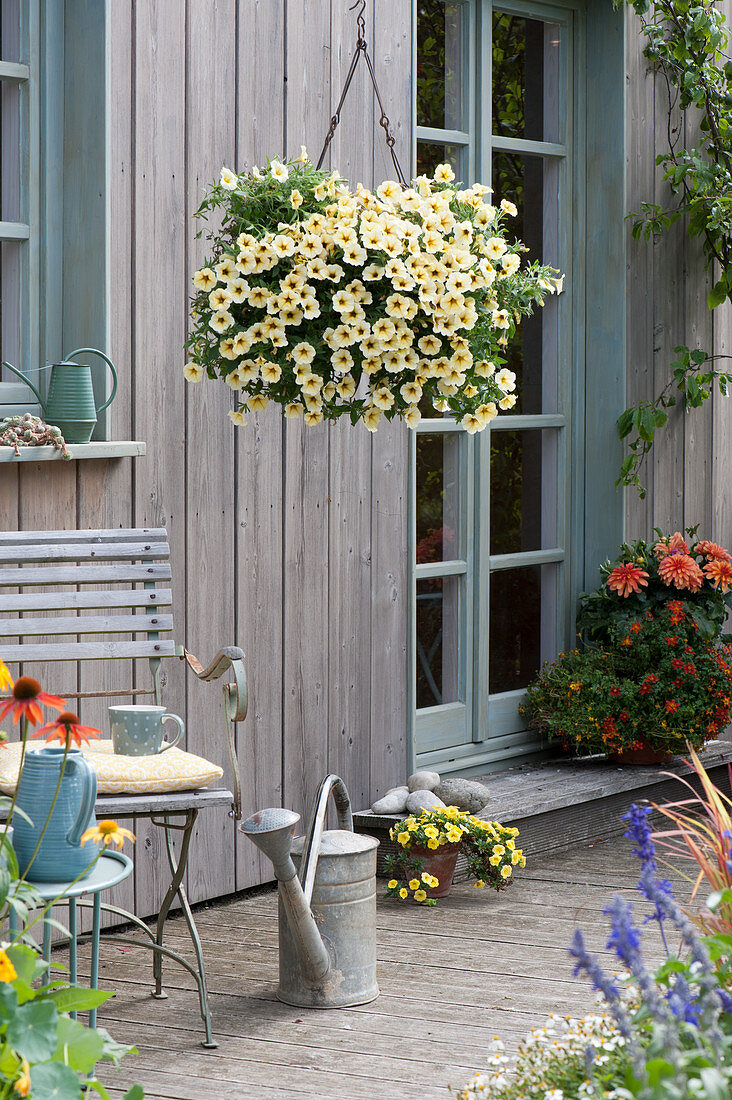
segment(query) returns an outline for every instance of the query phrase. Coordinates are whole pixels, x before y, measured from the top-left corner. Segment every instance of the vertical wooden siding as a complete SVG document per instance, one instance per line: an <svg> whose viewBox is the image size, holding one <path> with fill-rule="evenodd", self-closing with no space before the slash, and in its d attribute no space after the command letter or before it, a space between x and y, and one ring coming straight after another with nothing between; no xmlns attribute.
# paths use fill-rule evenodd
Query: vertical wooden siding
<svg viewBox="0 0 732 1100"><path fill-rule="evenodd" d="M109 352L120 371L120 391L111 408L112 437L146 439L147 458L3 467L0 520L4 529L165 525L169 531L174 579L176 637L205 660L222 644L238 643L246 652L251 689L249 717L237 731L245 810L282 803L307 813L319 780L331 769L345 777L357 809L403 777L406 762L407 590L406 565L406 428L385 426L373 437L363 429L324 425L309 430L269 409L236 430L225 415L230 402L222 385L186 386L181 376L191 274L204 254L190 215L223 163L241 169L273 155L297 156L303 143L316 158L341 88L355 40L355 21L347 0L121 0L109 6L110 131L108 135L110 228ZM374 0L369 6L368 38L405 166L409 158L411 0ZM271 877L252 845L235 836L225 811L202 814L190 864L189 885L193 900L225 894ZM344 174L368 184L393 175L363 72L353 86L329 160ZM224 762L218 689L187 682L180 664L171 662L164 694L167 704L187 716L189 748ZM159 898L163 854L154 829L142 829L137 848L137 911L154 912ZM105 687L116 685L111 671L96 669ZM104 723L103 707L92 716Z"/></svg>
<svg viewBox="0 0 732 1100"><path fill-rule="evenodd" d="M654 397L668 382L674 347L681 344L729 355L732 329L732 307L728 303L711 314L705 304L710 283L698 242L691 241L681 223L672 227L656 242L633 242L630 221L627 228L627 394L629 404ZM632 538L650 535L654 525L673 530L699 522L702 534L728 546L732 543L732 501L729 473L732 456L732 402L716 393L712 401L686 415L680 408L672 409L641 475L649 493L643 502L632 489L626 494L626 536ZM626 112L626 210L639 211L644 200L670 204L673 199L654 162L655 155L667 148L668 99L664 82L648 71L648 61L642 56L643 39L636 14L631 9L625 10L627 87ZM695 140L690 121L685 124L676 111L671 124L681 148ZM723 0L721 5L729 22L732 12L731 0Z"/></svg>

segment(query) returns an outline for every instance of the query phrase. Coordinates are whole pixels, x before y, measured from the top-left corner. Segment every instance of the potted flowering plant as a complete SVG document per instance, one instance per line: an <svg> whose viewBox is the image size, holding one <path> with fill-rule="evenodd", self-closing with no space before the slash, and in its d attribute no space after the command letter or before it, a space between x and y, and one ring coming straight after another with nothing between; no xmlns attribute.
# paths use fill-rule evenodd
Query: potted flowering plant
<svg viewBox="0 0 732 1100"><path fill-rule="evenodd" d="M272 401L281 405L287 418L301 417L310 425L345 415L375 432L382 415L389 420L398 415L413 429L421 418L420 403L424 397L438 412L451 412L471 434L515 404L515 375L506 368L502 353L521 318L563 285L554 268L524 261L525 246L514 239L507 222L518 211L505 199L497 207L485 201L491 190L477 183L468 189L456 187L450 165L439 165L432 178L421 176L408 188L387 180L372 192L359 184L353 192L338 173L315 170L303 148L300 158L286 162L275 159L238 176L224 167L195 214L203 220L214 214L218 228L207 233L212 254L192 278L195 289L185 377L192 382L220 377L231 390L235 404L228 416L240 426L248 411L261 411Z"/></svg>
<svg viewBox="0 0 732 1100"><path fill-rule="evenodd" d="M642 540L623 547L619 558L600 567L605 581L596 592L581 595L577 623L588 641L583 648L560 654L529 686L527 701L522 710L533 726L566 750L581 754L606 753L622 760L649 763L683 751L687 742L696 749L721 732L732 718L732 651L723 640L721 628L730 599L732 568L727 550L705 540L688 543L679 531L668 537L659 531L657 540L650 545Z"/></svg>
<svg viewBox="0 0 732 1100"><path fill-rule="evenodd" d="M476 879L476 888L489 886L499 891L509 885L516 865L524 868L526 861L522 851L515 846L518 829L475 817L453 806L412 815L392 827L389 835L400 847L398 854L385 858L386 873L391 876L387 884L386 896L412 900L425 905L436 905L436 898L447 896L451 885L458 856L461 850L466 858L468 875Z"/></svg>

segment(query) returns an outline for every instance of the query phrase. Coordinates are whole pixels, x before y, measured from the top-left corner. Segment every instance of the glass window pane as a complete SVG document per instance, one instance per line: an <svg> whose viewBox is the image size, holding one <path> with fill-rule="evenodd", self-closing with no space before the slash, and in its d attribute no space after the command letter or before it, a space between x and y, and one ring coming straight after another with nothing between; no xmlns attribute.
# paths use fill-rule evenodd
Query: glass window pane
<svg viewBox="0 0 732 1100"><path fill-rule="evenodd" d="M20 0L3 0L0 4L0 60L18 62L28 59L22 58L20 46Z"/></svg>
<svg viewBox="0 0 732 1100"><path fill-rule="evenodd" d="M489 689L492 694L525 688L538 671L543 661L555 656L557 566L533 566L492 572L490 578Z"/></svg>
<svg viewBox="0 0 732 1100"><path fill-rule="evenodd" d="M417 10L417 124L434 128L458 130L465 129L464 93L465 77L463 59L465 36L464 21L468 13L467 5L447 0L419 0Z"/></svg>
<svg viewBox="0 0 732 1100"><path fill-rule="evenodd" d="M560 26L505 13L494 12L492 46L493 106L492 130L495 135L557 142L561 140L559 128L559 76Z"/></svg>
<svg viewBox="0 0 732 1100"><path fill-rule="evenodd" d="M443 144L417 140L417 175L433 176L435 168L440 164L447 163L452 167L458 181L466 182L468 173L467 168L467 147L454 144Z"/></svg>
<svg viewBox="0 0 732 1100"><path fill-rule="evenodd" d="M21 94L19 86L8 82L0 81L0 220L9 221L21 221L20 180L20 105Z"/></svg>
<svg viewBox="0 0 732 1100"><path fill-rule="evenodd" d="M456 559L462 556L459 517L461 440L459 434L420 434L416 435L416 564Z"/></svg>
<svg viewBox="0 0 732 1100"><path fill-rule="evenodd" d="M517 217L510 219L510 233L525 243L529 249L527 261L539 261L558 266L558 201L559 163L554 159L493 151L493 174L494 202L506 197L517 206ZM517 376L517 411L529 414L557 411L557 357L558 351L557 296L548 296L544 307L535 309L533 315L524 318L506 350L507 365Z"/></svg>
<svg viewBox="0 0 732 1100"><path fill-rule="evenodd" d="M20 351L20 296L21 274L21 242L0 241L0 361L6 360L15 366L23 366L19 363ZM7 371L4 381L18 381Z"/></svg>
<svg viewBox="0 0 732 1100"><path fill-rule="evenodd" d="M461 629L463 622L463 607L464 577L446 577L417 581L416 608L416 703L418 709L463 700L464 691L460 673Z"/></svg>
<svg viewBox="0 0 732 1100"><path fill-rule="evenodd" d="M494 555L524 552L557 546L557 455L558 433L554 430L534 431L495 431L491 435L490 474L490 553Z"/></svg>

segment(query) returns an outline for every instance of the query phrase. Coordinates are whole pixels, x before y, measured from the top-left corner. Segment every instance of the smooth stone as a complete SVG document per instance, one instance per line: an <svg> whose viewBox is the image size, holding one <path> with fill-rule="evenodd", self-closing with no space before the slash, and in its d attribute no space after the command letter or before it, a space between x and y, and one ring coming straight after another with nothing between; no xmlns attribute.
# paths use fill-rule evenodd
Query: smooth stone
<svg viewBox="0 0 732 1100"><path fill-rule="evenodd" d="M410 793L420 790L425 790L434 791L440 782L440 774L430 771L418 771L409 776L407 783L408 789Z"/></svg>
<svg viewBox="0 0 732 1100"><path fill-rule="evenodd" d="M401 786L388 790L384 796L373 803L371 807L372 811L377 814L392 814L401 813L407 808L407 798L409 794L409 789L405 786Z"/></svg>
<svg viewBox="0 0 732 1100"><path fill-rule="evenodd" d="M463 778L444 779L437 787L435 792L443 801L447 805L457 806L460 810L470 813L474 813L485 808L490 798L490 791L484 784L477 781Z"/></svg>
<svg viewBox="0 0 732 1100"><path fill-rule="evenodd" d="M424 809L429 811L440 808L445 808L446 804L433 792L428 790L416 790L408 795L406 802L406 809L411 814L418 813Z"/></svg>

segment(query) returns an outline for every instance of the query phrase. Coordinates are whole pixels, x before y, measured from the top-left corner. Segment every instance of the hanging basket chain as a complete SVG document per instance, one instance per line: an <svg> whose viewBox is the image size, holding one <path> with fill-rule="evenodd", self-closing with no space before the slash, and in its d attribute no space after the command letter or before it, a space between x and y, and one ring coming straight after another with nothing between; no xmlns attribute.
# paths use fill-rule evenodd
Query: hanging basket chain
<svg viewBox="0 0 732 1100"><path fill-rule="evenodd" d="M396 139L389 119L384 108L365 36L366 31L364 14L367 0L357 0L349 10L353 10L361 4L357 17L357 34L356 47L336 110L330 121L330 125L316 167L320 169L337 127L340 121L341 112L355 72L362 54L365 60L380 110L379 124L385 132L385 140L390 152L399 183L405 187L408 185L395 149Z"/></svg>

